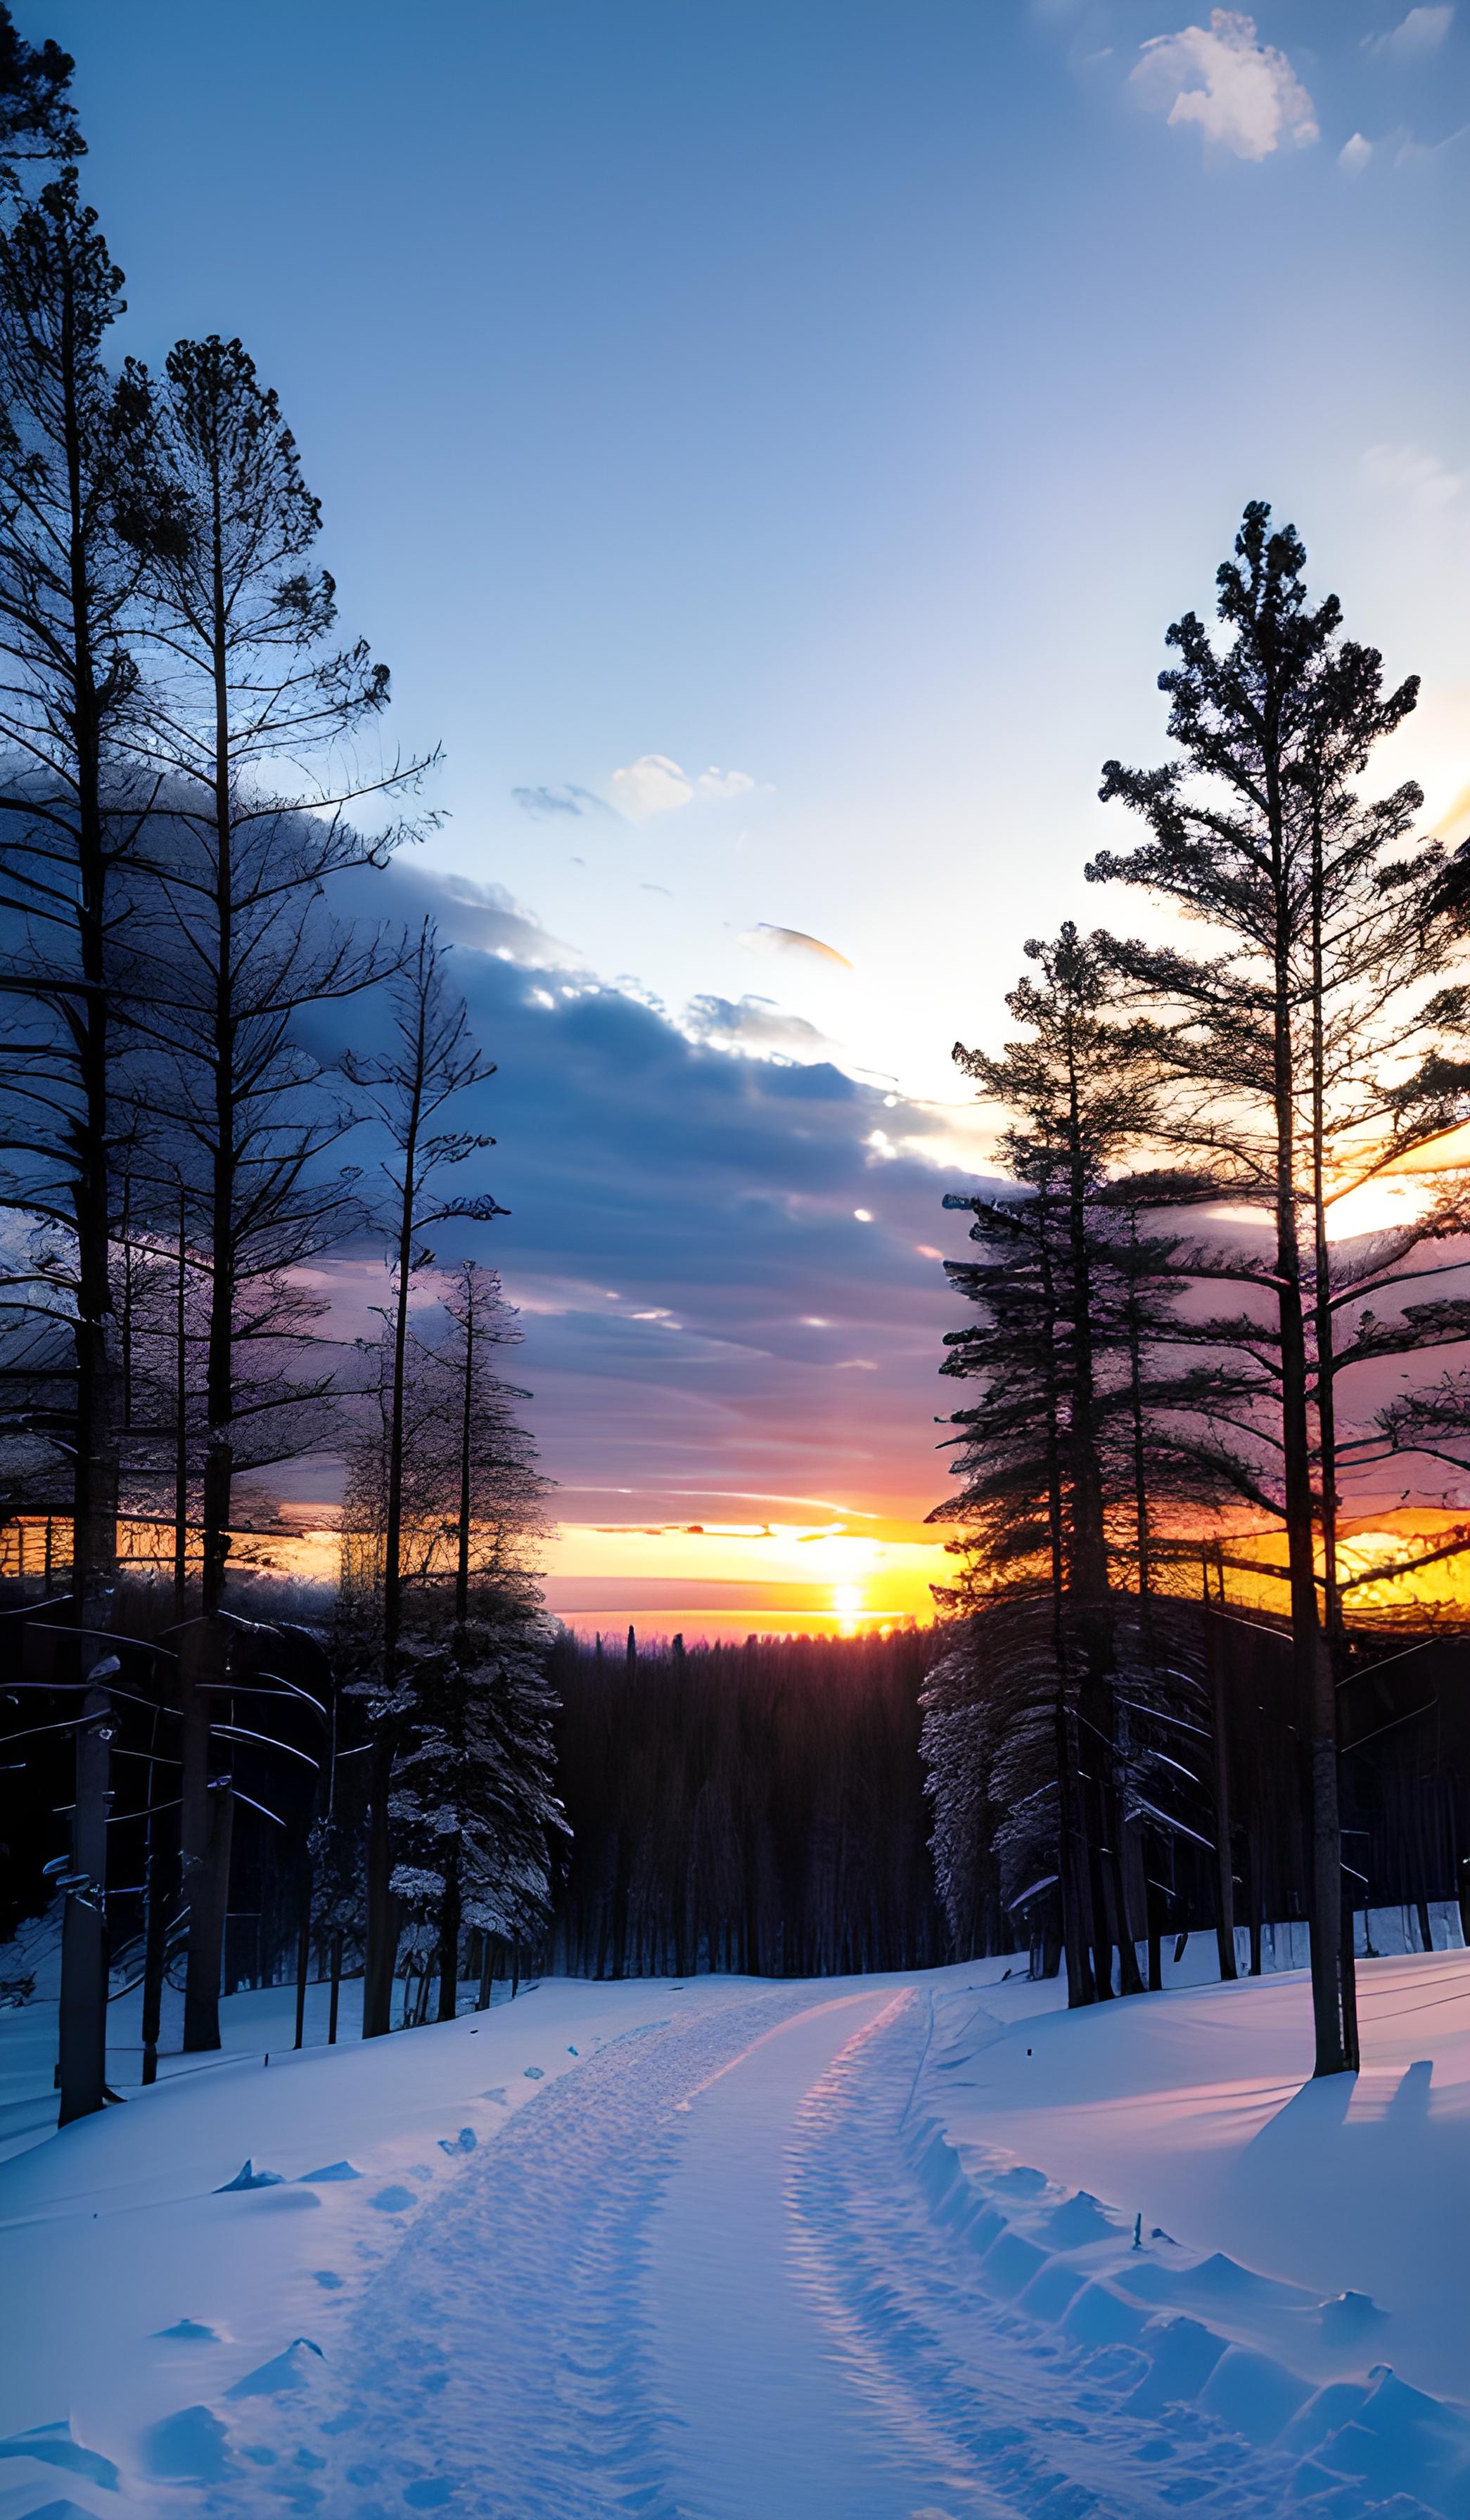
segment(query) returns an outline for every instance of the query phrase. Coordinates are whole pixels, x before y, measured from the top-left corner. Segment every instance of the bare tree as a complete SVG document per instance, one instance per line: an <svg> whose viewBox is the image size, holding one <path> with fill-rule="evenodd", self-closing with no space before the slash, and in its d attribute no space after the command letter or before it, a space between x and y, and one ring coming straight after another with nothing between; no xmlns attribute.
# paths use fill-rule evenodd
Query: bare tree
<svg viewBox="0 0 1470 2520"><path fill-rule="evenodd" d="M377 1620L381 1649L368 1840L368 1913L363 2023L364 2038L389 2031L397 1929L392 1891L390 1814L404 1591L404 1517L410 1309L415 1279L435 1260L424 1235L447 1220L485 1221L504 1212L488 1192L445 1198L436 1187L439 1176L490 1148L494 1140L482 1132L442 1124L457 1098L495 1073L474 1042L464 1002L448 985L433 922L427 921L393 989L394 1040L383 1055L345 1058L343 1069L389 1139L380 1207L393 1287L385 1315L389 1336L383 1405L383 1534Z"/></svg>
<svg viewBox="0 0 1470 2520"><path fill-rule="evenodd" d="M409 1317L398 1421L400 1463L398 1567L400 1598L418 1597L425 1617L438 1622L447 1604L457 1624L469 1618L472 1594L492 1593L500 1602L535 1596L535 1557L542 1536L541 1503L549 1484L536 1469L534 1444L516 1412L531 1394L504 1380L497 1360L523 1336L496 1272L467 1259L439 1285L439 1302L427 1326ZM372 1353L376 1367L367 1407L347 1458L345 1579L351 1591L374 1598L384 1581L394 1394L395 1318L390 1311Z"/></svg>

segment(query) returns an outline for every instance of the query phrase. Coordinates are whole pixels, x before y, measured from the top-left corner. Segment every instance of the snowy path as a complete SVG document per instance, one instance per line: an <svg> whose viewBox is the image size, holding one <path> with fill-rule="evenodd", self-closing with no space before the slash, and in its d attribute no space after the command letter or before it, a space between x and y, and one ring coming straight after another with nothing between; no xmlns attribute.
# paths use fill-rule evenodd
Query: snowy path
<svg viewBox="0 0 1470 2520"><path fill-rule="evenodd" d="M931 2028L928 1993L889 1986L826 1998L810 1987L746 1997L619 2037L522 2110L423 2211L358 2298L326 2357L285 2358L278 2380L308 2385L278 2396L269 2380L228 2409L228 2464L200 2499L220 2520L286 2511L360 2520L439 2508L484 2520L588 2520L623 2511L661 2520L1154 2520L1184 2507L1236 2520L1275 2520L1286 2511L1420 2513L1407 2497L1379 2501L1335 2485L1319 2503L1296 2457L1250 2450L1194 2406L1171 2404L1136 2352L1017 2315L1000 2271L980 2268L976 2234L942 2205L915 2098Z"/></svg>

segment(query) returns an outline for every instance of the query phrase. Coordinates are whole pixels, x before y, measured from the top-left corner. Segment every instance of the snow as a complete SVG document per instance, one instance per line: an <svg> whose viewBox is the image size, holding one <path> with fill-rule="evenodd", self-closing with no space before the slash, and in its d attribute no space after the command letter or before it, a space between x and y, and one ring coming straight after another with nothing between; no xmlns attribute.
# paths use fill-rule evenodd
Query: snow
<svg viewBox="0 0 1470 2520"><path fill-rule="evenodd" d="M1461 1951L1358 1962L1361 2074L1304 2083L1311 2054L1302 1976L1283 1976L1105 2005L1085 2014L1008 2020L1007 1988L985 2003L939 2002L933 2075L946 2136L971 2159L993 2153L1043 2166L1050 2177L1108 2198L1122 2213L1167 2228L1182 2255L1221 2252L1281 2284L1321 2296L1355 2290L1379 2305L1374 2355L1421 2387L1445 2394L1466 2389L1470 2292L1470 1961ZM1261 2327L1276 2343L1285 2318L1299 2366L1314 2377L1338 2371L1336 2353L1303 2335L1293 2304L1260 2295ZM1010 2000L1026 2013L1027 1989Z"/></svg>
<svg viewBox="0 0 1470 2520"><path fill-rule="evenodd" d="M1194 1938L1168 1993L1066 2014L1059 1991L987 1963L918 1975L787 1984L742 1980L540 1983L487 2015L291 2055L292 1991L234 1997L223 2007L232 2052L0 2162L7 2353L0 2366L0 2520L305 2513L347 2520L436 2510L508 2520L592 2520L623 2508L664 2520L1145 2519L1171 2511L1460 2519L1470 2510L1470 2409L1462 2406L1470 2294L1470 1955L1439 1950L1359 1962L1364 2072L1312 2085L1309 1987L1300 1971L1229 1985L1192 1983L1210 1948ZM19 2107L31 2106L48 2007L0 2015L0 2058Z"/></svg>

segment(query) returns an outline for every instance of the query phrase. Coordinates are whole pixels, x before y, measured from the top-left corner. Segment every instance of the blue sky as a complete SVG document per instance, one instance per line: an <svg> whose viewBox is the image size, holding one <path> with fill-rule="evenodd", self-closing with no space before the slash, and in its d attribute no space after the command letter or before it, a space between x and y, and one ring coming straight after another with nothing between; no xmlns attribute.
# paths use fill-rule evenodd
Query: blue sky
<svg viewBox="0 0 1470 2520"><path fill-rule="evenodd" d="M545 932L557 970L622 984L670 1045L644 1144L656 1143L636 1308L703 1302L702 1335L743 1281L729 1237L722 1292L698 1255L702 1225L675 1191L690 1126L712 1134L729 1197L759 1199L783 1172L794 1088L745 1077L742 1132L706 1089L732 1049L692 1050L689 1034L829 1060L896 1110L905 1272L964 1148L953 1038L997 1041L1027 935L1112 913L1080 874L1107 820L1094 800L1101 758L1158 753L1163 627L1209 590L1244 500L1265 495L1306 533L1314 579L1426 694L1383 776L1420 775L1434 822L1465 791L1470 484L1462 268L1470 148L1470 9L1309 0L1214 14L1177 0L474 0L251 5L27 3L21 22L75 51L92 192L130 286L124 346L156 361L180 332L239 331L279 391L321 497L345 616L392 663L399 738L446 745L436 798L449 813L414 875L501 886ZM924 1354L944 1310L931 1285L870 1374L829 1375L822 1403L839 1451L854 1385L882 1380L895 1495L924 1490L936 1391ZM564 1183L504 1229L508 1276L581 1278L577 1169L603 1121L579 1093L563 1108ZM583 1477L602 1372L569 1361L554 1469ZM504 1158L547 1088L494 1040ZM873 1108L826 1102L822 1125L871 1178ZM792 1246L786 1313L821 1312ZM787 1430L773 1408L765 1481L779 1488Z"/></svg>

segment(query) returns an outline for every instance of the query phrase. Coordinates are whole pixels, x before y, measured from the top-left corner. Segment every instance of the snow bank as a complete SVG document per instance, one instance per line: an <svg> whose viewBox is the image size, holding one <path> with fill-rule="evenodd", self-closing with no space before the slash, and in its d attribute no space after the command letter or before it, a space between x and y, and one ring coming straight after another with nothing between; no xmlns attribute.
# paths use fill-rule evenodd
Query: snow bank
<svg viewBox="0 0 1470 2520"><path fill-rule="evenodd" d="M1435 1952L1360 1963L1361 2075L1312 2082L1309 1985L1304 1973L1120 2001L1080 2013L1042 2008L1027 1984L935 1995L935 2027L910 2130L910 2146L937 2221L965 2231L977 2255L977 2281L1038 2329L1112 2359L1114 2385L1132 2408L1196 2406L1250 2441L1299 2457L1302 2495L1352 2482L1457 2517L1470 2509L1470 2408L1464 2407L1470 2335L1470 1955Z"/></svg>

